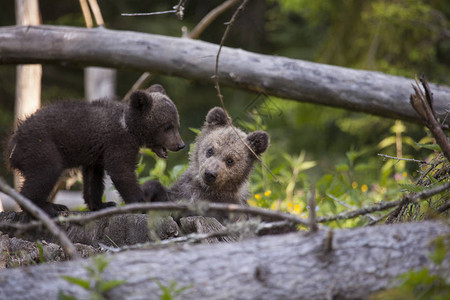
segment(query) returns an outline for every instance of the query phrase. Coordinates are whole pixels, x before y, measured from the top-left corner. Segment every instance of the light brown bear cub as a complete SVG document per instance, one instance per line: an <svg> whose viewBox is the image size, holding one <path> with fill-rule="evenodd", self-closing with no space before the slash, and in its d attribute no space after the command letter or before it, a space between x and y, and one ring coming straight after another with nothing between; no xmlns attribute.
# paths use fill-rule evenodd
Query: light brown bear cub
<svg viewBox="0 0 450 300"><path fill-rule="evenodd" d="M236 133L227 121L227 116L223 109L216 107L208 112L205 123L195 143L188 168L168 190L168 196L170 201L186 200L195 201L200 200L212 202L230 203L246 205L249 194L248 180L256 158L252 152L243 144L239 136L249 145L256 154L262 154L267 148L269 144L269 135L263 131L257 131L247 134L236 127ZM156 180L144 184L143 189L146 194L163 195L160 189L164 189Z"/></svg>

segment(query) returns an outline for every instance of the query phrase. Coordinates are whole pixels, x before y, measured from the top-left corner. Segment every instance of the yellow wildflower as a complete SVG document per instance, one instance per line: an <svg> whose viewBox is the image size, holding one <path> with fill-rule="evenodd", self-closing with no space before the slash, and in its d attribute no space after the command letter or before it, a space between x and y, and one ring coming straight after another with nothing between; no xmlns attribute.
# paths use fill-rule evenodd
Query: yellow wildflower
<svg viewBox="0 0 450 300"><path fill-rule="evenodd" d="M297 205L294 205L294 209L295 213L300 214L301 210L301 206L299 204L295 204Z"/></svg>
<svg viewBox="0 0 450 300"><path fill-rule="evenodd" d="M262 195L260 194L255 194L254 197L256 200L261 200L262 199Z"/></svg>
<svg viewBox="0 0 450 300"><path fill-rule="evenodd" d="M267 197L271 195L271 190L267 190L267 191L263 194Z"/></svg>
<svg viewBox="0 0 450 300"><path fill-rule="evenodd" d="M358 187L358 183L355 181L353 181L352 184L352 188L355 189Z"/></svg>
<svg viewBox="0 0 450 300"><path fill-rule="evenodd" d="M293 203L291 202L289 202L287 208L288 206L288 211L292 211L293 207Z"/></svg>
<svg viewBox="0 0 450 300"><path fill-rule="evenodd" d="M365 184L364 183L361 187L361 191L363 192L367 192L368 190L368 186Z"/></svg>

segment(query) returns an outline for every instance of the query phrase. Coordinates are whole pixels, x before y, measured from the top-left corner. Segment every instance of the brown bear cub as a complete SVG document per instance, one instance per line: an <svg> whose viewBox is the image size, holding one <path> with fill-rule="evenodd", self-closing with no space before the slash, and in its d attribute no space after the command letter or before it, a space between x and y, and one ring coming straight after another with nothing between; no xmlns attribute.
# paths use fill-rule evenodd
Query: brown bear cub
<svg viewBox="0 0 450 300"><path fill-rule="evenodd" d="M63 171L69 168L81 167L83 178L83 197L89 209L93 211L110 206L114 206L114 202L102 203L102 196L104 189L103 177L105 171L109 174L114 185L126 203L144 202L144 194L139 186L135 173L135 168L140 147L148 147L161 158L168 158L167 150L177 151L185 147L179 133L179 116L175 105L160 85L152 85L149 89L134 92L127 102L110 101L78 102L61 102L43 107L20 124L17 130L11 137L5 152L10 167L19 171L25 178L20 192L53 217L59 211L68 209L63 205L57 205L46 201Z"/></svg>
<svg viewBox="0 0 450 300"><path fill-rule="evenodd" d="M246 205L249 194L248 185L248 180L256 158L252 152L243 144L239 136L247 143L256 154L262 154L267 148L269 144L269 135L263 131L257 131L247 134L236 127L236 133L228 123L225 111L219 107L215 107L208 112L205 123L195 143L188 168L168 190L168 200L174 201L181 200L188 200L193 201L200 200L212 202L230 203ZM151 195L163 195L164 187L156 181L150 181L142 185L149 201L157 201L152 199Z"/></svg>

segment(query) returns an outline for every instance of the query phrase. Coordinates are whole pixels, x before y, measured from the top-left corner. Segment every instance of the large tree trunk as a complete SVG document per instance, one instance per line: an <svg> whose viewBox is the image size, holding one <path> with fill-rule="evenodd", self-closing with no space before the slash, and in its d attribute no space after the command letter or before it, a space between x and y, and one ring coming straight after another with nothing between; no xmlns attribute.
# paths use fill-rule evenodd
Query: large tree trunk
<svg viewBox="0 0 450 300"><path fill-rule="evenodd" d="M195 40L124 31L109 30L101 28L93 29L76 28L57 26L41 26L37 27L0 27L0 63L54 63L83 66L92 65L119 68L130 68L204 81L212 81L218 45ZM261 55L242 50L224 47L221 52L219 68L219 79L222 84L284 98L332 106L394 118L420 122L419 117L409 104L409 98L414 80L375 72L356 70L275 56ZM445 86L429 85L434 94L436 112L439 117L444 117L449 108L450 88ZM450 118L446 118L446 123L450 125Z"/></svg>
<svg viewBox="0 0 450 300"><path fill-rule="evenodd" d="M18 122L35 112L41 106L41 88L42 66L38 64L28 64L26 65L18 65L16 69L16 91L15 106L14 127L17 128ZM40 18L40 13L38 4L38 0L15 0L15 7L16 23L19 25L38 25L41 23ZM17 189L20 187L23 180L22 176L16 172L14 174L14 185ZM15 210L21 209L15 204Z"/></svg>
<svg viewBox="0 0 450 300"><path fill-rule="evenodd" d="M175 281L177 288L186 287L179 299L364 299L371 293L385 289L395 284L394 280L398 275L411 270L426 267L433 272L439 269L428 258L433 249L432 240L449 233L449 225L437 222L424 222L343 230L335 230L332 235L324 230L315 234L301 233L264 237L228 244L174 246L169 248L150 250L128 251L108 256L109 264L104 273L104 280L123 279L126 283L108 292L109 299L157 299L162 292L158 283L168 286ZM59 291L83 299L89 298L88 292L62 279L63 275L87 279L89 274L85 267L92 264L90 260L39 265L32 267L0 271L0 299L56 299ZM444 277L450 275L448 255L440 267Z"/></svg>

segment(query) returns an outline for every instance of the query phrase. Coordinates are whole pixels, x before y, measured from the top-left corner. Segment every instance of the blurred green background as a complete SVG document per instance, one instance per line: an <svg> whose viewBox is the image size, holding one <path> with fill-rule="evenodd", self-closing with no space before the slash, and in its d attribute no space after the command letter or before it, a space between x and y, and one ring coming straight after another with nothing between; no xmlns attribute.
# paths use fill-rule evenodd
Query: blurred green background
<svg viewBox="0 0 450 300"><path fill-rule="evenodd" d="M317 200L324 213L341 211L337 202L343 201L348 205L359 207L370 202L390 199L396 196L401 189L400 183L412 183L417 175L418 164L382 160L376 153L399 155L421 159L430 159L431 151L419 147L416 143L427 143L431 141L426 130L421 126L344 110L274 98L222 87L226 106L237 125L248 131L259 129L267 130L271 137L271 146L263 159L282 182L280 186L259 164L253 177L251 204L282 209L302 215L307 209L305 199L312 183L318 189ZM400 0L396 1L330 0L261 0L251 1L242 15L233 26L225 45L259 53L281 56L359 69L372 70L413 78L415 74L425 73L429 81L450 86L450 35L449 30L450 4L448 0ZM107 28L145 32L180 37L182 25L190 30L211 10L224 1L212 1L190 0L186 2L184 20L178 20L173 14L141 17L122 17L120 13L161 11L170 9L179 1L98 0ZM165 76L157 76L152 82L162 84L179 109L181 124L181 134L186 143L191 143L196 136L190 128L200 128L207 112L211 107L220 105L214 85ZM83 70L52 65L43 65L42 98L43 103L73 98L83 98ZM78 1L39 0L43 24L78 26L85 26ZM0 68L0 138L3 142L12 129L15 88L15 66L3 64ZM151 158L146 158L145 166L140 173L155 177L178 170L175 166L187 164L188 150L178 153L170 153L167 163L159 162L157 171ZM214 21L199 39L219 44L225 28L224 23L229 20L236 6ZM118 70L117 95L122 98L142 73L132 70ZM0 26L14 25L14 1L4 1L0 14ZM12 183L12 178L1 161L0 175ZM168 176L167 185L174 177Z"/></svg>

